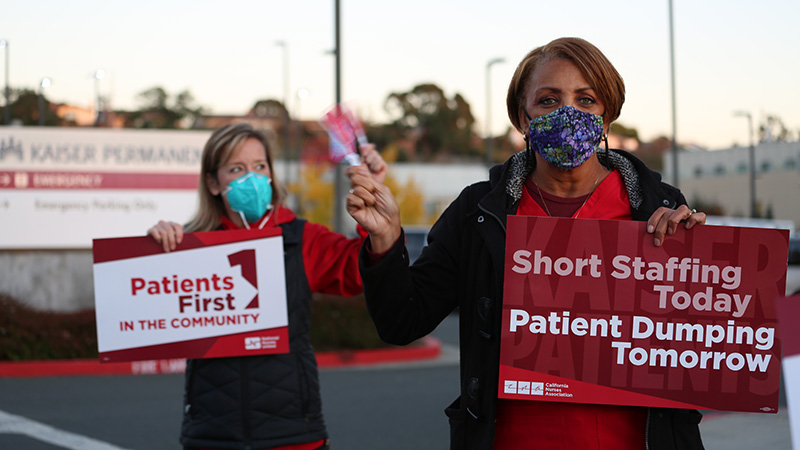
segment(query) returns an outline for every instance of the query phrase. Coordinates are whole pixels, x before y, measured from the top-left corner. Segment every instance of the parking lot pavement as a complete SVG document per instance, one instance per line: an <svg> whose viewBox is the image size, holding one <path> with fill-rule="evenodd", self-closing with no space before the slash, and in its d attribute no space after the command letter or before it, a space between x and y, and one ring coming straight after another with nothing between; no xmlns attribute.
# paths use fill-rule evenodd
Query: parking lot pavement
<svg viewBox="0 0 800 450"><path fill-rule="evenodd" d="M777 414L741 413L712 413L705 416L700 424L701 432L706 450L749 450L758 449L781 450L792 450L787 408L783 407Z"/></svg>

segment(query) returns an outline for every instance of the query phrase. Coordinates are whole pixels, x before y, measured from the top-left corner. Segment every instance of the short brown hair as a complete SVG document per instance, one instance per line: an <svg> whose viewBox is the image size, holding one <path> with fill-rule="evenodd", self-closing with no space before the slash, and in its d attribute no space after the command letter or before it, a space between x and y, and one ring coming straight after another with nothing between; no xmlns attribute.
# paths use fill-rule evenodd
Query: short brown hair
<svg viewBox="0 0 800 450"><path fill-rule="evenodd" d="M598 48L584 39L576 38L560 38L533 50L524 57L517 67L510 83L507 96L507 106L509 118L516 129L522 132L527 127L519 122L519 107L524 104L524 96L534 70L543 63L555 59L562 59L570 61L575 64L597 94L605 107L605 111L603 115L604 123L609 124L619 117L625 96L625 89L623 80L612 64Z"/></svg>
<svg viewBox="0 0 800 450"><path fill-rule="evenodd" d="M257 140L264 146L273 190L272 204L275 208L282 202L284 195L283 189L277 181L271 151L271 146L265 134L244 121L223 126L212 133L205 145L201 159L201 170L198 188L199 206L194 216L185 226L187 231L210 231L216 229L220 223L220 216L225 213L225 209L221 194L216 196L211 193L206 183L206 176L210 175L216 178L218 169L227 163L235 149L240 147L248 139L252 138Z"/></svg>

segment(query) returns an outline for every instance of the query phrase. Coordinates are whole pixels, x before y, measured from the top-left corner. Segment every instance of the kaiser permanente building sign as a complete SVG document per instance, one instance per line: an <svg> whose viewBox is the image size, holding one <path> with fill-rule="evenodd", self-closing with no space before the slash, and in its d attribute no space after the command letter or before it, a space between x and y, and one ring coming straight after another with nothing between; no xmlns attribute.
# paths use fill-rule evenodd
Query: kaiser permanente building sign
<svg viewBox="0 0 800 450"><path fill-rule="evenodd" d="M196 189L203 146L210 135L210 131L173 131L20 127L0 127L0 222L4 224L0 239L0 249L90 249L94 238L136 235L144 235L147 229L161 219L185 222L196 208Z"/></svg>

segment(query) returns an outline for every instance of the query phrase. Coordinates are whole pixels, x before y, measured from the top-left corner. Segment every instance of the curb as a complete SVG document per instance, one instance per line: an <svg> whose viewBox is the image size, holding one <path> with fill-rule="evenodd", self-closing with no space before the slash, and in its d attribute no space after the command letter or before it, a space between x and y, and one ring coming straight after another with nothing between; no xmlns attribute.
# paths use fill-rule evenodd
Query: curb
<svg viewBox="0 0 800 450"><path fill-rule="evenodd" d="M183 373L185 368L185 358L107 363L103 363L95 359L20 361L10 361L0 362L0 378L17 377L79 376L86 375L147 375ZM435 359L441 354L441 341L428 335L420 340L420 345L363 350L350 350L316 353L318 368L336 368L356 366L363 366Z"/></svg>

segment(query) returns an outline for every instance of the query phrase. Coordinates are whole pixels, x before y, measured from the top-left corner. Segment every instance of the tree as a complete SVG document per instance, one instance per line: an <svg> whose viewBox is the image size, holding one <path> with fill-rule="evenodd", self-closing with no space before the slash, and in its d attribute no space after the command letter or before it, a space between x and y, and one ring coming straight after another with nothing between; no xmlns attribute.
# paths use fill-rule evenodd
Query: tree
<svg viewBox="0 0 800 450"><path fill-rule="evenodd" d="M334 187L331 178L325 176L329 170L328 164L305 164L301 167L300 176L302 181L295 186L288 187L298 196L299 207L305 219L318 224L324 225L330 228L332 227L334 196Z"/></svg>
<svg viewBox="0 0 800 450"><path fill-rule="evenodd" d="M390 188L396 197L404 224L409 225L427 225L432 222L431 218L426 214L424 203L424 194L419 188L413 178L409 178L403 186L390 174L386 174L385 185Z"/></svg>
<svg viewBox="0 0 800 450"><path fill-rule="evenodd" d="M609 131L622 137L639 139L638 132L635 128L630 128L623 125L617 122L613 122L610 126Z"/></svg>
<svg viewBox="0 0 800 450"><path fill-rule="evenodd" d="M460 94L456 94L452 99L447 98L442 89L431 83L416 85L410 92L390 93L383 106L394 120L390 125L395 129L399 138L411 138L414 142L414 151L424 160L439 158L446 158L456 155L478 156L481 152L473 143L473 127L475 120L471 113L470 106Z"/></svg>
<svg viewBox="0 0 800 450"><path fill-rule="evenodd" d="M286 187L297 196L299 204L298 208L307 220L332 228L334 205L334 187L331 166L326 160L322 162L303 164L301 171L301 182ZM404 224L429 224L433 222L432 218L427 215L424 206L424 194L413 179L409 179L403 185L392 176L390 168L384 182L396 196ZM393 162L392 155L382 154L388 163Z"/></svg>
<svg viewBox="0 0 800 450"><path fill-rule="evenodd" d="M424 202L424 194L413 178L409 178L404 185L395 179L390 168L384 180L384 184L391 189L397 200L401 215L404 224L423 225L430 225L435 219L435 217L430 217L426 212ZM399 153L396 147L391 146L382 151L381 155L387 164L394 163Z"/></svg>
<svg viewBox="0 0 800 450"><path fill-rule="evenodd" d="M764 123L759 126L758 135L759 142L769 142L773 141L784 142L791 140L791 132L784 124L781 118L777 116L769 115L766 118Z"/></svg>
<svg viewBox="0 0 800 450"><path fill-rule="evenodd" d="M650 168L656 171L660 171L663 170L663 158L665 154L672 151L672 141L668 137L660 136L649 142L641 142L637 151L636 152L636 156L643 161ZM672 176L672 174L664 174L664 176Z"/></svg>
<svg viewBox="0 0 800 450"><path fill-rule="evenodd" d="M273 99L261 99L255 103L248 113L249 117L265 118L274 120L276 125L274 129L277 140L276 144L278 148L282 149L282 153L285 158L291 151L293 139L296 143L301 139L302 131L298 123L293 128L289 113L286 107L281 101Z"/></svg>
<svg viewBox="0 0 800 450"><path fill-rule="evenodd" d="M254 117L271 118L284 122L288 122L290 118L288 111L283 103L278 100L270 99L262 99L257 101L251 109L249 115Z"/></svg>
<svg viewBox="0 0 800 450"><path fill-rule="evenodd" d="M721 204L716 201L707 200L703 198L696 194L690 203L694 207L699 211L702 211L708 215L713 216L723 216L727 215L727 211Z"/></svg>
<svg viewBox="0 0 800 450"><path fill-rule="evenodd" d="M35 90L24 89L12 89L9 107L11 120L19 121L24 125L39 125L39 104L40 100L39 95ZM49 100L45 96L41 96L44 107L45 125L61 125L62 121L56 114Z"/></svg>
<svg viewBox="0 0 800 450"><path fill-rule="evenodd" d="M141 105L140 109L130 114L132 125L137 128L148 128L171 129L178 128L183 120L193 120L203 113L203 108L195 105L195 100L192 94L187 90L180 92L171 103L170 96L162 87L156 86L138 94L137 98Z"/></svg>
<svg viewBox="0 0 800 450"><path fill-rule="evenodd" d="M176 113L180 116L180 120L186 121L187 120L194 124L194 121L205 113L205 108L196 104L196 100L189 90L185 90L177 94L174 103L174 108Z"/></svg>

